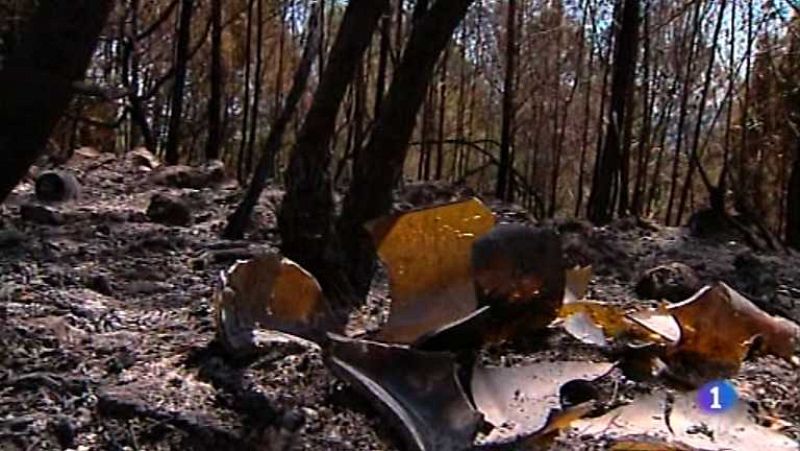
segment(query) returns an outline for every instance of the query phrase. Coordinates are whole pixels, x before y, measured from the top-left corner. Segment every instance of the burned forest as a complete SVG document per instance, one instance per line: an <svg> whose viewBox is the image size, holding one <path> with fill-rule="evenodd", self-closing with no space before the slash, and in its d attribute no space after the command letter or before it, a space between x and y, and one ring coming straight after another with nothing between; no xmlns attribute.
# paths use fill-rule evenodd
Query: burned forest
<svg viewBox="0 0 800 451"><path fill-rule="evenodd" d="M0 0L0 451L47 450L313 450L800 451L800 1L782 0Z"/></svg>

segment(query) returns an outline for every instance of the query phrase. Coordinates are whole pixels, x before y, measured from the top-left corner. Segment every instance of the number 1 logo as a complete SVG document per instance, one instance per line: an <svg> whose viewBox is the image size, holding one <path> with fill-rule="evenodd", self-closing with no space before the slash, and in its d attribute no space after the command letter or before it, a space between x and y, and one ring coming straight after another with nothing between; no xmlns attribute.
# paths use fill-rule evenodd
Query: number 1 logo
<svg viewBox="0 0 800 451"><path fill-rule="evenodd" d="M734 407L737 401L738 396L734 387L730 382L722 380L718 380L707 383L699 390L697 396L697 404L702 410L708 413L722 413L727 411Z"/></svg>

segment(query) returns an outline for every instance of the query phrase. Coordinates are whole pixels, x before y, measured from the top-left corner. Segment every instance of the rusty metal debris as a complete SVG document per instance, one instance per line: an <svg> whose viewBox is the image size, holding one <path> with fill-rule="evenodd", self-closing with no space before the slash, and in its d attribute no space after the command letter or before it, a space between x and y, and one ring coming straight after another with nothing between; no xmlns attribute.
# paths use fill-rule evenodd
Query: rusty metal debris
<svg viewBox="0 0 800 451"><path fill-rule="evenodd" d="M319 340L332 327L332 318L318 282L313 276L297 264L276 254L269 254L246 261L240 261L222 274L223 288L216 293L216 315L218 335L222 343L232 354L241 356L257 352L265 340L272 340L269 330L275 330L311 340Z"/></svg>
<svg viewBox="0 0 800 451"><path fill-rule="evenodd" d="M330 368L342 379L347 382L369 400L374 407L388 419L401 435L409 449L422 451L435 450L462 450L470 448L482 421L482 416L472 408L463 391L457 373L457 367L454 355L446 352L435 353L418 351L402 345L395 345L347 338L331 335L330 348L326 359Z"/></svg>

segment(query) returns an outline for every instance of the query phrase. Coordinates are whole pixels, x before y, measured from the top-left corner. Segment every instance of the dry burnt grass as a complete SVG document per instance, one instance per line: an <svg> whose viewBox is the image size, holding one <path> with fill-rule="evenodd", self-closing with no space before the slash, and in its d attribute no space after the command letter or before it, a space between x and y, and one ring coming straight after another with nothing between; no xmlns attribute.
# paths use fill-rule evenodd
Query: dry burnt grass
<svg viewBox="0 0 800 451"><path fill-rule="evenodd" d="M149 175L121 160L100 157L73 165L83 188L79 200L55 206L61 225L44 225L20 219L20 205L33 202L31 185L23 184L0 210L0 450L91 449L286 449L381 450L401 446L390 427L354 392L332 376L318 351L287 344L249 362L232 362L213 344L214 330L212 297L220 272L236 260L274 249L277 238L274 211L280 192L265 192L249 241L227 241L217 238L225 217L239 196L237 187L227 184L200 190L170 188L149 183ZM570 261L594 264L596 274L589 293L592 298L622 304L641 303L632 292L637 277L645 268L680 260L696 269L704 281L723 280L761 299L760 304L800 320L800 259L795 255L756 255L736 242L702 241L689 237L684 229L648 226L630 220L597 230L578 223L559 223ZM735 381L763 422L778 416L786 434L800 439L800 372L771 357L748 362ZM603 358L596 352L559 333L485 350L484 360L511 365L532 361ZM187 227L171 227L150 222L145 214L150 197L158 192L180 196L192 209L195 223ZM376 328L386 317L386 282L378 280L367 304L352 316L354 330ZM617 405L661 386L623 383L613 388ZM552 446L561 449L602 449L603 443L588 444L568 435ZM527 216L518 209L494 204L500 220L527 221ZM733 262L743 255L757 263L737 270ZM435 198L449 195L439 187Z"/></svg>

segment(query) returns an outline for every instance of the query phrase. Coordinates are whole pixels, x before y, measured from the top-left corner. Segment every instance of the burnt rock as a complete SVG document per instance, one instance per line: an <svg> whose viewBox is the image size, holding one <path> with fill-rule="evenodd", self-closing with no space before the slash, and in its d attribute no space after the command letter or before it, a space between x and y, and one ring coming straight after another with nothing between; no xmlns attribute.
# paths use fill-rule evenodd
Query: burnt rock
<svg viewBox="0 0 800 451"><path fill-rule="evenodd" d="M710 208L700 210L692 214L687 225L692 236L700 238L707 238L720 236L725 237L731 235L733 231L726 216Z"/></svg>
<svg viewBox="0 0 800 451"><path fill-rule="evenodd" d="M180 199L159 193L152 197L146 213L148 218L152 221L163 224L177 226L187 226L191 224L192 220L191 210L187 204Z"/></svg>
<svg viewBox="0 0 800 451"><path fill-rule="evenodd" d="M422 182L410 183L406 185L399 191L398 196L400 204L406 209L436 204L442 204L468 198L475 196L475 191L466 186L460 185L455 185L439 181L433 181L431 182Z"/></svg>
<svg viewBox="0 0 800 451"><path fill-rule="evenodd" d="M89 279L86 287L100 294L107 296L113 296L113 289L109 278L102 274L93 274Z"/></svg>
<svg viewBox="0 0 800 451"><path fill-rule="evenodd" d="M25 240L26 236L18 230L12 228L0 230L0 249L5 248L13 247L19 245Z"/></svg>
<svg viewBox="0 0 800 451"><path fill-rule="evenodd" d="M744 252L737 255L734 260L735 274L736 279L733 283L733 286L740 290L758 304L769 303L776 295L779 284L776 265L763 258L760 257L751 252Z"/></svg>
<svg viewBox="0 0 800 451"><path fill-rule="evenodd" d="M591 224L585 221L573 219L553 224L561 237L563 245L564 260L567 267L582 266L592 265L597 262L598 257L597 253L592 248L590 244L593 238L593 228Z"/></svg>
<svg viewBox="0 0 800 451"><path fill-rule="evenodd" d="M75 443L75 439L77 436L77 429L74 423L69 417L63 415L59 415L50 420L50 426L61 447L65 449L74 448Z"/></svg>
<svg viewBox="0 0 800 451"><path fill-rule="evenodd" d="M689 297L699 290L702 286L701 282L694 269L685 264L677 262L673 262L665 265L661 265L646 271L641 277L636 286L636 292L638 296L648 299L665 299L674 302L681 301Z"/></svg>
<svg viewBox="0 0 800 451"><path fill-rule="evenodd" d="M51 170L42 172L36 177L35 186L35 193L38 200L45 202L62 202L75 199L79 195L80 189L80 185L75 176L70 172L63 170Z"/></svg>
<svg viewBox="0 0 800 451"><path fill-rule="evenodd" d="M63 215L54 208L37 204L24 204L20 206L20 215L23 220L30 222L47 225L62 225L65 221Z"/></svg>
<svg viewBox="0 0 800 451"><path fill-rule="evenodd" d="M221 183L225 180L225 168L223 162L214 160L201 167L195 167L183 165L179 165L164 167L154 174L152 181L157 184L167 186L178 188L182 188L201 189Z"/></svg>
<svg viewBox="0 0 800 451"><path fill-rule="evenodd" d="M160 166L160 163L157 157L145 147L139 147L129 152L125 155L125 159L132 165L138 168L154 169Z"/></svg>

